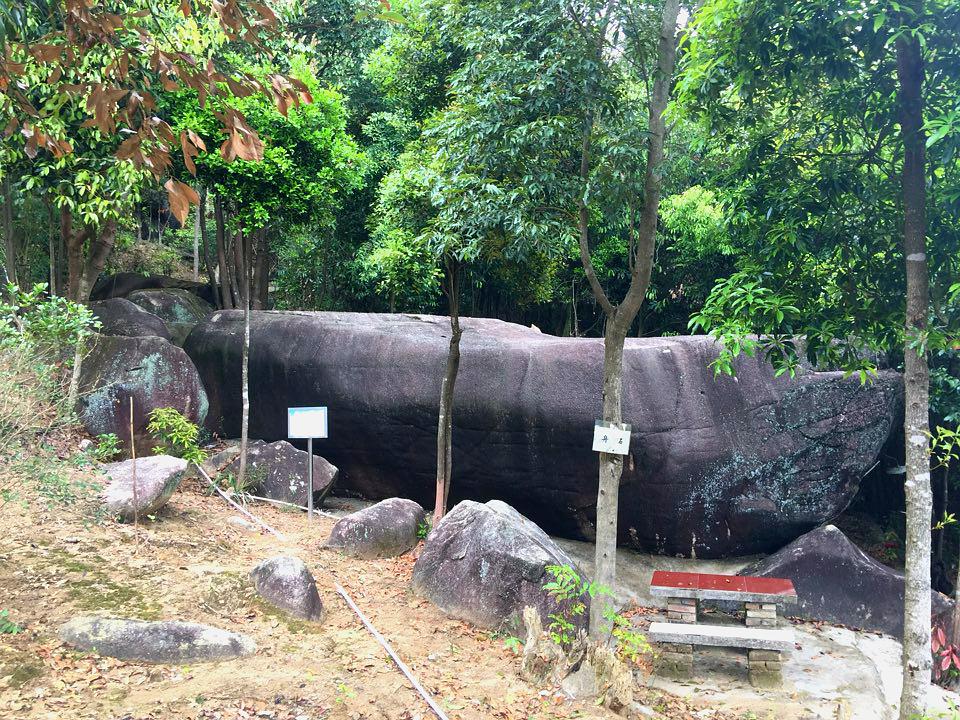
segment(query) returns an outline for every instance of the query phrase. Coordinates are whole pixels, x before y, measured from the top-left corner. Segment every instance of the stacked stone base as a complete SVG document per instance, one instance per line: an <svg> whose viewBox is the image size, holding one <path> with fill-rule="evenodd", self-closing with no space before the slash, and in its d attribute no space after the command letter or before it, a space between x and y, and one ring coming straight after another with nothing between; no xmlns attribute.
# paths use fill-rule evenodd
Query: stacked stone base
<svg viewBox="0 0 960 720"><path fill-rule="evenodd" d="M682 644L660 643L659 651L655 659L655 672L664 677L679 679L690 679L693 674L693 646L689 644Z"/></svg>
<svg viewBox="0 0 960 720"><path fill-rule="evenodd" d="M777 620L777 605L768 603L753 603L749 602L745 603L746 617L745 624L749 627L776 627L778 623Z"/></svg>
<svg viewBox="0 0 960 720"><path fill-rule="evenodd" d="M694 650L691 644L660 643L654 666L654 672L659 676L675 679L689 679L693 677ZM782 687L782 656L779 651L750 649L748 653L748 668L750 685L763 689L776 689Z"/></svg>
<svg viewBox="0 0 960 720"><path fill-rule="evenodd" d="M667 599L667 611L668 619L672 621L695 624L697 621L697 600L693 598L676 598L672 597Z"/></svg>
<svg viewBox="0 0 960 720"><path fill-rule="evenodd" d="M782 673L782 659L780 651L764 650L751 650L748 653L749 676L750 682L754 687L775 689L781 687L783 678Z"/></svg>

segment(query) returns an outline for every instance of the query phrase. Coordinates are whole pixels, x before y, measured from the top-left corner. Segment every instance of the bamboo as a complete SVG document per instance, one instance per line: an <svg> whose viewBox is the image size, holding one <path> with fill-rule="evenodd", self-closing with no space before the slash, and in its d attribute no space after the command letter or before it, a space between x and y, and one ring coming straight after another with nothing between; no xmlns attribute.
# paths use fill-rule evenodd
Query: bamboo
<svg viewBox="0 0 960 720"><path fill-rule="evenodd" d="M336 584L335 589L344 599L353 612L358 616L365 626L387 653L440 720L449 720L444 712L436 703L425 689L420 684L409 669L398 656L389 644L387 640L383 637L355 604L341 585Z"/></svg>
<svg viewBox="0 0 960 720"><path fill-rule="evenodd" d="M238 504L223 491L198 464L194 464L197 469L215 491L232 506L237 510L264 528L276 537L282 541L286 541L286 538L282 534Z"/></svg>

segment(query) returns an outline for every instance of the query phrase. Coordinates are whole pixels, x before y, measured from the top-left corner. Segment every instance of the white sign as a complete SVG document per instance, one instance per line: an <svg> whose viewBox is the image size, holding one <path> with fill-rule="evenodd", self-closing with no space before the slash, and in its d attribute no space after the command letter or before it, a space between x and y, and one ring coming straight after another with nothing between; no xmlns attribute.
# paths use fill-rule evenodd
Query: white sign
<svg viewBox="0 0 960 720"><path fill-rule="evenodd" d="M593 443L593 450L604 453L624 455L628 455L631 435L631 425L627 424L617 425L598 420L595 423Z"/></svg>
<svg viewBox="0 0 960 720"><path fill-rule="evenodd" d="M288 408L288 438L295 439L328 438L327 407L301 407L299 408Z"/></svg>

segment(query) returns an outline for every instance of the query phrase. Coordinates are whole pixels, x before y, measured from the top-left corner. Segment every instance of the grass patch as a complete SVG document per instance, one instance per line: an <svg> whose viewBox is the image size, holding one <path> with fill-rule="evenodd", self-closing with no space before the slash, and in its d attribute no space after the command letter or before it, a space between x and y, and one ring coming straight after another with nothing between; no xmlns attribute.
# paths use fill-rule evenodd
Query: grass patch
<svg viewBox="0 0 960 720"><path fill-rule="evenodd" d="M43 675L46 671L43 665L30 653L0 646L0 678L4 679L8 687L15 689L20 689L31 681Z"/></svg>
<svg viewBox="0 0 960 720"><path fill-rule="evenodd" d="M90 612L103 611L145 620L155 620L161 617L161 607L148 599L136 588L128 584L114 580L101 568L107 564L105 559L98 555L86 555L81 558L59 549L52 549L45 558L51 564L75 577L71 577L68 589L68 595L78 609Z"/></svg>

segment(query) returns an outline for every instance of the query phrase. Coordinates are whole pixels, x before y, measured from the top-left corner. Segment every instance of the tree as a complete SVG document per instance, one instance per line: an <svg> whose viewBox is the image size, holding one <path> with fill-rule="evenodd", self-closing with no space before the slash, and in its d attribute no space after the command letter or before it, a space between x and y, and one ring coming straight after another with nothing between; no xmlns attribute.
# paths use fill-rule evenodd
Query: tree
<svg viewBox="0 0 960 720"><path fill-rule="evenodd" d="M176 138L167 122L156 116L156 98L150 88L192 87L201 99L258 93L269 97L283 113L310 98L305 86L276 72L263 79L241 74L223 74L212 58L212 49L227 42L258 45L260 32L276 28L276 17L265 5L231 0L208 4L187 0L177 3L128 2L122 15L106 3L71 0L22 0L4 5L0 18L3 44L0 59L0 113L8 140L19 137L24 154L32 160L48 152L55 162L73 155L81 147L99 161L76 195L56 196L70 266L69 295L83 301L111 249L116 232L115 216L127 208L142 176L161 180L171 171L171 154L179 143L187 169L194 167L190 157L205 149L187 128ZM261 142L241 113L227 109L218 118L226 138L219 149L226 160L259 158ZM199 199L189 186L171 177L165 183L172 211L182 224L190 205ZM101 190L114 185L119 193L101 198ZM106 202L109 207L89 207L92 202ZM78 216L77 201L85 203Z"/></svg>
<svg viewBox="0 0 960 720"><path fill-rule="evenodd" d="M731 371L730 359L740 351L764 353L782 373L796 372L803 357L815 364L842 367L868 381L879 353L902 359L905 370L907 545L902 719L922 715L930 673L930 539L932 504L930 485L927 357L948 354L957 314L949 306L957 276L958 190L955 154L943 151L940 168L927 168L924 156L924 127L937 127L928 144L953 136L951 117L960 78L957 68L957 9L945 3L911 3L894 10L836 0L813 0L788 6L764 1L718 0L704 4L693 25L682 84L687 107L699 108L731 168L721 188L734 224L756 242L732 277L719 283L693 325L709 330L725 342L717 370ZM928 247L925 216L927 207L934 230ZM933 68L930 86L923 89L926 65ZM935 303L927 295L928 277L933 279Z"/></svg>

